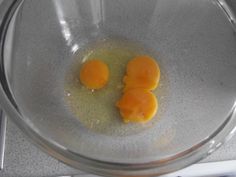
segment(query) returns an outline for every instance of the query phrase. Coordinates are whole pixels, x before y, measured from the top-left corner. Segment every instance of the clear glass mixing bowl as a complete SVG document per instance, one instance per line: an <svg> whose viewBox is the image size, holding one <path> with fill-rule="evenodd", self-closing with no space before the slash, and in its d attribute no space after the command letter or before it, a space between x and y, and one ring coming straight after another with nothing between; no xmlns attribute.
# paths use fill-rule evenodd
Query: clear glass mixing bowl
<svg viewBox="0 0 236 177"><path fill-rule="evenodd" d="M1 46L0 77L1 86L0 94L1 106L9 116L38 146L51 155L65 163L77 168L90 172L110 176L144 176L158 175L174 171L183 168L200 160L210 154L234 134L236 122L236 39L232 27L234 20L233 6L223 1L193 0L124 0L68 0L37 1L7 0L0 5L0 33ZM125 41L134 41L156 53L162 71L160 99L159 97L160 107L157 116L159 120L149 128L137 133L120 135L98 133L85 128L66 108L66 104L63 100L63 84L67 67L73 60L75 53L87 45L94 42L114 38Z"/></svg>

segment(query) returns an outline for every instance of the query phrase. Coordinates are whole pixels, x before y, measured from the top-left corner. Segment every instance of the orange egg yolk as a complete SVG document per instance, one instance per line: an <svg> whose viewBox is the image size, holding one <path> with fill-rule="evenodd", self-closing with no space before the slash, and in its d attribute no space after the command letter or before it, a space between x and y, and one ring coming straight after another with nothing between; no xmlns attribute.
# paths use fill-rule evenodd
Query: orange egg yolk
<svg viewBox="0 0 236 177"><path fill-rule="evenodd" d="M108 81L109 77L109 70L107 65L102 61L97 59L92 59L94 60L89 60L84 63L81 68L80 73L80 80L83 85L90 89L100 89L106 85Z"/></svg>
<svg viewBox="0 0 236 177"><path fill-rule="evenodd" d="M152 58L148 56L140 56L136 57L130 61L129 62L127 66L126 75L123 80L125 84L124 91L134 88L141 88L149 90L154 90L158 85L160 78L160 70L159 66L156 61Z"/></svg>
<svg viewBox="0 0 236 177"><path fill-rule="evenodd" d="M156 112L158 108L158 104L157 100L155 96L151 91L155 89L158 86L160 78L160 70L159 66L156 61L152 57L146 56L138 56L128 62L126 70L126 74L123 79L124 85L125 83L123 95L116 105L119 109L121 115L125 123L132 122L146 122L152 119Z"/></svg>
<svg viewBox="0 0 236 177"><path fill-rule="evenodd" d="M126 123L131 122L146 122L150 120L154 116L157 111L158 107L158 103L156 98L154 94L150 91L143 89L138 88L136 89L131 89L125 92L121 98L116 104L116 105L119 109L124 122Z"/></svg>

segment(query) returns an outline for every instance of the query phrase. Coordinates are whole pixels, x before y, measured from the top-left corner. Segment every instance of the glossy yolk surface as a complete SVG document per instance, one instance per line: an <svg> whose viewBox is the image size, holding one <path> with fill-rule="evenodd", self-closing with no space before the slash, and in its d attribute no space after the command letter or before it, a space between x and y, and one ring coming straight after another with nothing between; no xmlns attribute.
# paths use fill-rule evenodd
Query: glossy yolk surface
<svg viewBox="0 0 236 177"><path fill-rule="evenodd" d="M119 109L124 122L126 123L131 122L146 122L150 120L155 114L158 108L158 103L156 98L154 94L150 91L143 89L138 88L136 89L131 89L125 92L121 98L116 104L116 105Z"/></svg>
<svg viewBox="0 0 236 177"><path fill-rule="evenodd" d="M125 84L125 86L124 91L134 88L141 88L149 90L154 90L158 85L160 78L160 69L156 61L152 58L148 56L140 56L136 57L130 61L129 62L127 66L126 75L123 80Z"/></svg>
<svg viewBox="0 0 236 177"><path fill-rule="evenodd" d="M83 85L90 89L99 89L105 86L109 78L109 71L108 67L103 61L96 59L92 60L90 60L85 62L82 66L81 70L80 71L80 80Z"/></svg>

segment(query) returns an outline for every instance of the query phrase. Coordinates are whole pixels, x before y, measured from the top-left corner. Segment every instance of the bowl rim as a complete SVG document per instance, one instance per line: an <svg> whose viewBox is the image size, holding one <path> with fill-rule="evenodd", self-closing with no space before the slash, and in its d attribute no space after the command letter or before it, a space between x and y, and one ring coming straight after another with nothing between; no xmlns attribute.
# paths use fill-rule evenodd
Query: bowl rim
<svg viewBox="0 0 236 177"><path fill-rule="evenodd" d="M159 160L146 163L137 164L125 163L117 163L93 159L71 151L52 140L45 137L36 130L22 118L22 116L19 111L9 88L5 75L4 66L4 45L9 25L14 15L21 6L24 0L11 0L9 4L5 5L5 12L0 15L0 65L0 94L1 106L6 113L27 136L35 145L48 154L64 163L81 170L93 173L105 175L133 175L137 176L148 175L159 175L179 170L192 164L206 157L217 149L234 135L236 131L236 101L232 108L232 109L224 121L215 131L200 142L189 148L177 154Z"/></svg>

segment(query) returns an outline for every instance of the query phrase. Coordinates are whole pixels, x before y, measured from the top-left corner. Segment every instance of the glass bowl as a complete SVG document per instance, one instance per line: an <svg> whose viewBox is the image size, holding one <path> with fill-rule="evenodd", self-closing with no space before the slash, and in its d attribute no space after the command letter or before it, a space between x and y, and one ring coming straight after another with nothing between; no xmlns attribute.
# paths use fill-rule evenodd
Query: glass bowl
<svg viewBox="0 0 236 177"><path fill-rule="evenodd" d="M159 175L175 171L197 162L211 153L219 147L235 133L236 117L236 59L236 38L232 27L234 20L233 8L226 1L186 0L134 0L83 0L53 0L47 1L9 0L3 2L0 7L1 24L0 31L1 48L0 77L1 86L0 97L2 107L12 120L42 149L59 160L76 168L93 173L109 176L146 176ZM117 41L121 45L132 43L142 46L154 55L161 68L161 81L157 92L159 103L159 111L151 123L138 125L120 123L118 127L108 126L97 131L91 129L85 126L70 111L64 97L65 76L72 62L83 49L95 43L104 43L104 41ZM88 110L89 111L103 105L97 102L97 106Z"/></svg>

